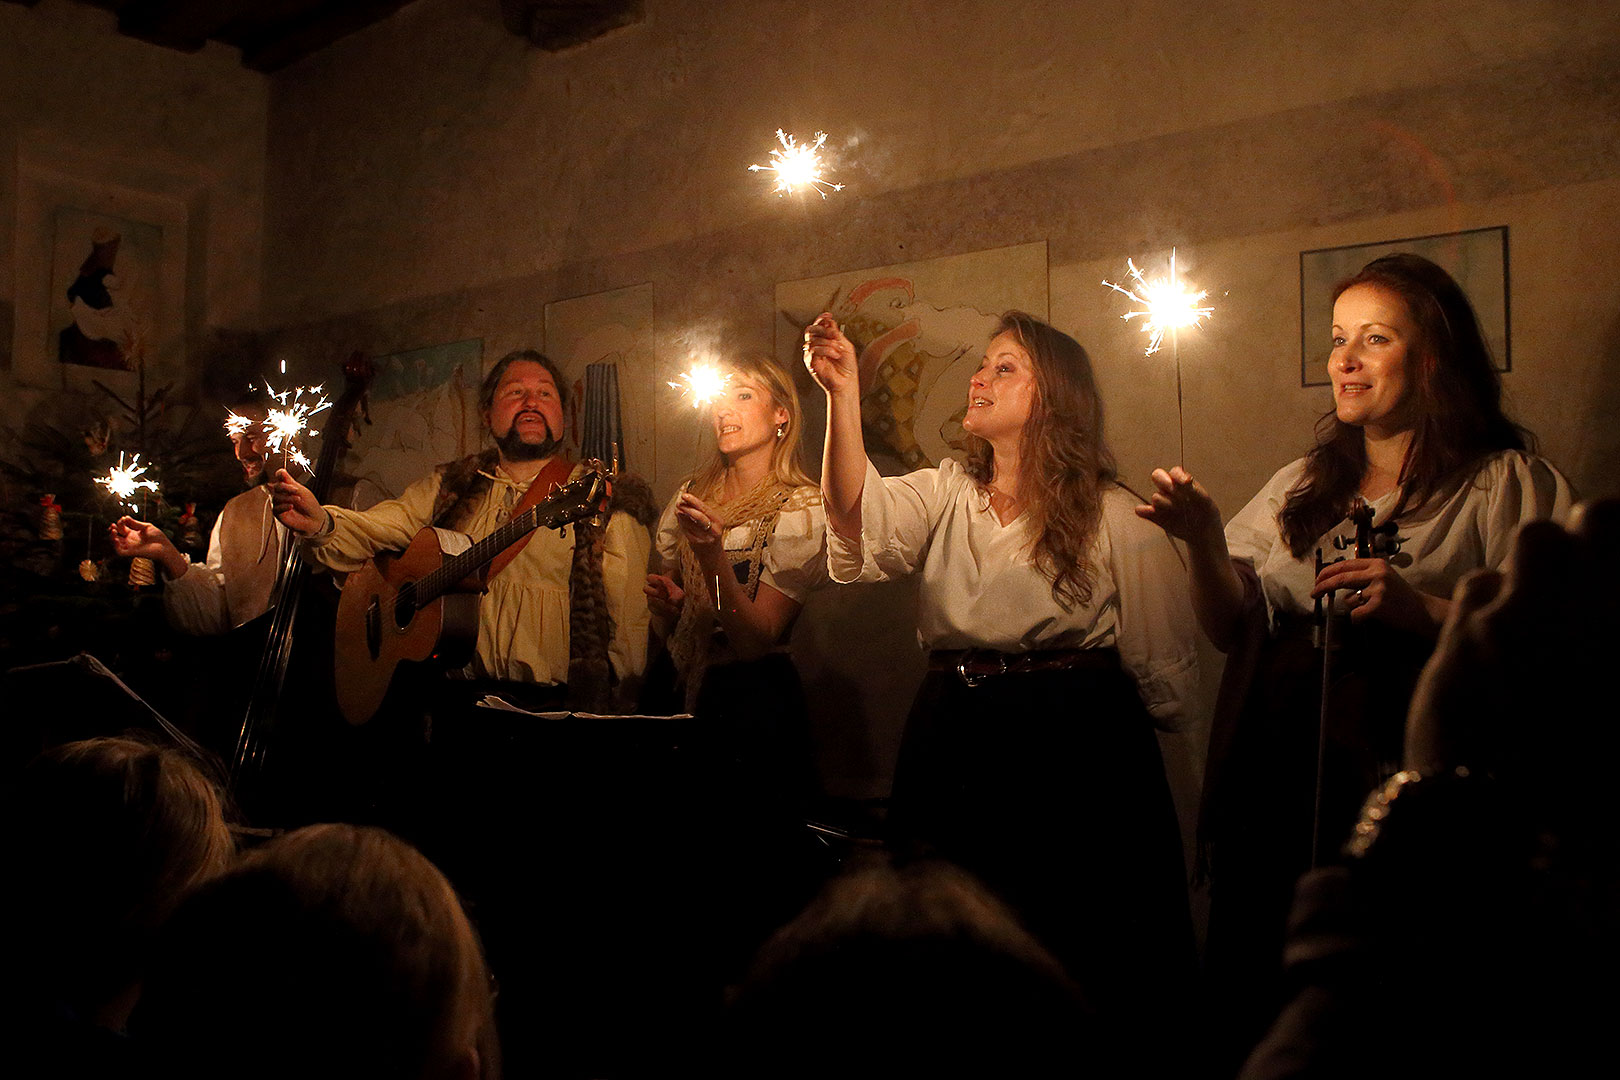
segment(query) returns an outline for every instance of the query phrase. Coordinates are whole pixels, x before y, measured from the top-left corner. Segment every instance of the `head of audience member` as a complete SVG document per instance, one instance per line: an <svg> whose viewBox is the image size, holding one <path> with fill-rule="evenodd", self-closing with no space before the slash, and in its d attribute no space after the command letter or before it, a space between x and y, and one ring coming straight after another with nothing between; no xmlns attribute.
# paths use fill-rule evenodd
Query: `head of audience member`
<svg viewBox="0 0 1620 1080"><path fill-rule="evenodd" d="M716 441L716 454L694 475L692 490L707 491L720 481L728 467L748 455L768 453L771 479L796 486L814 484L804 469L801 442L803 419L799 396L789 374L774 361L761 357L745 357L724 362L721 370L728 380L709 410Z"/></svg>
<svg viewBox="0 0 1620 1080"><path fill-rule="evenodd" d="M234 849L218 789L201 767L181 750L131 737L102 737L62 745L44 752L23 771L7 800L6 865L11 876L12 990L28 994L35 1009L48 1002L81 1022L121 1030L139 989L140 972L157 928L191 888L224 870Z"/></svg>
<svg viewBox="0 0 1620 1080"><path fill-rule="evenodd" d="M1291 492L1279 519L1293 554L1302 558L1314 541L1344 517L1367 469L1368 437L1409 437L1399 477L1401 508L1414 507L1466 477L1487 454L1506 449L1525 449L1532 439L1503 412L1500 379L1474 309L1465 292L1443 268L1414 253L1398 253L1376 259L1334 287L1333 345L1327 365L1336 403L1318 424L1317 444L1307 455L1303 484Z"/></svg>
<svg viewBox="0 0 1620 1080"><path fill-rule="evenodd" d="M761 1076L956 1075L981 1067L1005 1075L1070 1074L1101 1050L1090 1009L1056 960L1024 930L1010 911L970 874L950 864L930 861L901 867L879 862L849 871L830 883L806 910L766 942L730 1006L726 1041L732 1074Z"/></svg>
<svg viewBox="0 0 1620 1080"><path fill-rule="evenodd" d="M1054 596L1066 606L1087 602L1095 574L1087 555L1100 524L1102 493L1117 474L1115 459L1105 440L1102 404L1089 354L1075 339L1026 313L1014 310L1004 313L987 347L983 365L970 381L964 430L970 437L963 468L982 485L991 486L997 477L995 443L1014 445L1019 463L1019 491L1003 493L1016 496L1038 535L1033 551L1036 566L1052 579Z"/></svg>
<svg viewBox="0 0 1620 1080"><path fill-rule="evenodd" d="M409 844L379 829L327 823L296 830L252 851L228 872L191 894L166 925L133 1028L166 1075L323 1078L382 1076L431 1080L476 1080L500 1073L490 983L480 943L447 879Z"/></svg>
<svg viewBox="0 0 1620 1080"><path fill-rule="evenodd" d="M481 385L479 400L480 414L503 459L510 462L543 460L562 447L566 426L567 390L561 371L550 358L533 349L519 349L506 354L493 366Z"/></svg>

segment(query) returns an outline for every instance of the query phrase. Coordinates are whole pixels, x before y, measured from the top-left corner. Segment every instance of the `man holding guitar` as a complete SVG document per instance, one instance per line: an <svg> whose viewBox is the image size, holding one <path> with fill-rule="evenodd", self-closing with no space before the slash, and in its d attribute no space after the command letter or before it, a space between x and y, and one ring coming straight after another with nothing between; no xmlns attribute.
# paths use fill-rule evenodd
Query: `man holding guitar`
<svg viewBox="0 0 1620 1080"><path fill-rule="evenodd" d="M519 349L498 361L480 388L480 414L497 448L441 467L394 498L362 512L320 505L312 493L282 469L270 483L274 510L281 523L304 540L310 557L335 571L373 575L385 572L386 553L404 551L399 566L429 547L434 567L450 567L459 549L483 550L480 541L513 524L534 526L532 505L585 472L562 454L565 408L563 385L553 362L536 351ZM571 673L600 667L614 682L639 677L644 666L648 615L642 588L651 537L628 513L613 513L600 535L600 555L590 552L592 534L575 524L536 529L500 546L476 571L483 589L468 620L477 627L469 674L474 678L543 689L520 695L523 704L561 704ZM340 607L338 654L377 658L392 638L408 631L407 588L389 585L348 619ZM599 608L596 633L581 633L580 606ZM434 644L432 656L453 656L453 647ZM345 707L351 723L368 717Z"/></svg>

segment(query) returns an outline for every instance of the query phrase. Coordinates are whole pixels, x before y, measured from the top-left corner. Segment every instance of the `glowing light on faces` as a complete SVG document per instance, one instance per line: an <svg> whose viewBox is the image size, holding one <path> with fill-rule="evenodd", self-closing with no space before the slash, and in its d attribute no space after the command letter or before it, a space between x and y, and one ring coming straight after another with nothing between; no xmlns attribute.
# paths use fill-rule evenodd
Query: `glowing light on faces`
<svg viewBox="0 0 1620 1080"><path fill-rule="evenodd" d="M149 467L140 463L140 454L134 455L126 465L122 451L118 465L111 468L105 476L95 478L94 482L104 487L131 511L137 509L134 500L136 492L140 490L156 493L159 487L157 481L141 478Z"/></svg>
<svg viewBox="0 0 1620 1080"><path fill-rule="evenodd" d="M675 380L668 383L671 388L675 389L695 408L701 408L718 399L725 390L731 379L730 373L724 372L714 363L705 361L693 365L690 370L678 373Z"/></svg>
<svg viewBox="0 0 1620 1080"><path fill-rule="evenodd" d="M1130 288L1104 280L1102 284L1125 295L1143 307L1121 315L1126 321L1142 318L1141 330L1151 336L1144 355L1151 355L1159 350L1167 332L1172 334L1182 328L1200 326L1202 320L1212 314L1213 307L1201 306L1208 294L1207 290L1194 291L1177 279L1175 252L1172 248L1169 277L1149 281L1129 258L1127 263L1131 284Z"/></svg>
<svg viewBox="0 0 1620 1080"><path fill-rule="evenodd" d="M775 178L774 192L780 196L806 188L816 191L825 200L827 191L841 191L844 185L827 181L822 174L829 169L818 153L827 139L827 133L817 131L813 143L806 145L797 144L794 138L778 128L776 134L781 146L770 151L770 163L766 165L755 164L748 167L750 171L761 171L773 173Z"/></svg>
<svg viewBox="0 0 1620 1080"><path fill-rule="evenodd" d="M297 441L303 436L315 437L320 430L309 425L313 416L331 407L332 403L324 394L322 386L300 387L277 392L266 383L265 390L278 407L270 409L262 422L267 450L271 453L282 453L286 459L309 473L313 472L310 461L297 445ZM228 435L233 438L245 436L258 422L228 410L224 426Z"/></svg>

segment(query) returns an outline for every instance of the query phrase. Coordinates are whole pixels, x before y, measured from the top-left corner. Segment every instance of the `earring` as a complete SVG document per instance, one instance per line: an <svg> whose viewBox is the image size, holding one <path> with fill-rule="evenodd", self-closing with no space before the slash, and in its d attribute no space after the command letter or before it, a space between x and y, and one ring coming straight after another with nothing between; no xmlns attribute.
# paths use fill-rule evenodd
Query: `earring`
<svg viewBox="0 0 1620 1080"><path fill-rule="evenodd" d="M776 426L776 438L781 439L785 436L786 426L785 422Z"/></svg>

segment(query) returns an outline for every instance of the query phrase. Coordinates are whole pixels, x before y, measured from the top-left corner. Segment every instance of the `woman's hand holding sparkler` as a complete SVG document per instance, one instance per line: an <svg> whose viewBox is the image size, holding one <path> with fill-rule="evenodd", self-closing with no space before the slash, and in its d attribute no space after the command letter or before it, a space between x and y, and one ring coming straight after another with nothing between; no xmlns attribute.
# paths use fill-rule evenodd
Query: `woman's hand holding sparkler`
<svg viewBox="0 0 1620 1080"><path fill-rule="evenodd" d="M1225 653L1237 640L1247 589L1229 554L1219 509L1206 490L1179 465L1167 470L1158 468L1151 473L1156 490L1147 504L1135 507L1137 515L1159 526L1168 534L1187 543L1189 575L1194 609L1202 630L1214 646Z"/></svg>
<svg viewBox="0 0 1620 1080"><path fill-rule="evenodd" d="M1205 489L1179 465L1167 470L1157 469L1151 474L1156 490L1147 504L1135 508L1139 516L1159 526L1172 536L1194 546L1212 544L1217 536L1221 550L1225 548L1220 511Z"/></svg>
<svg viewBox="0 0 1620 1080"><path fill-rule="evenodd" d="M857 351L830 314L824 312L806 328L804 338L804 358L806 366L817 383L830 395L858 391L859 373Z"/></svg>
<svg viewBox="0 0 1620 1080"><path fill-rule="evenodd" d="M270 484L273 511L278 520L293 533L306 537L315 535L324 529L328 520L327 513L313 493L306 487L294 479L286 468L276 470Z"/></svg>
<svg viewBox="0 0 1620 1080"><path fill-rule="evenodd" d="M110 537L115 552L119 557L147 558L160 566L166 577L172 580L184 575L189 570L190 560L178 550L168 536L157 526L126 515L121 517L110 526Z"/></svg>
<svg viewBox="0 0 1620 1080"><path fill-rule="evenodd" d="M699 565L709 575L721 573L725 566L723 543L724 525L719 516L700 499L689 492L684 492L679 496L675 509L675 518Z"/></svg>

